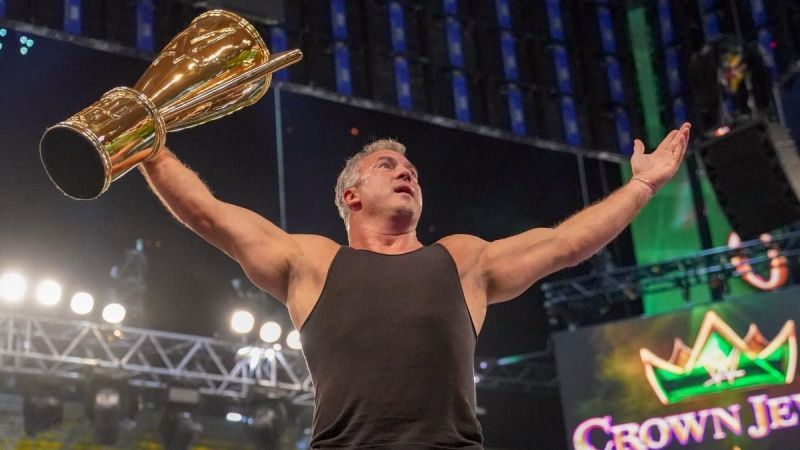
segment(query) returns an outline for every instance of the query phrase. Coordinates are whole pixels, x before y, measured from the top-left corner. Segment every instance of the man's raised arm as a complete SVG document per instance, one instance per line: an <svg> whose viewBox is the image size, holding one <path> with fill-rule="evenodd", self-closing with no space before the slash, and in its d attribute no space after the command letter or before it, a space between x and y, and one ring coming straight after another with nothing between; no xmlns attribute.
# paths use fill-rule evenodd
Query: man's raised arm
<svg viewBox="0 0 800 450"><path fill-rule="evenodd" d="M198 176L181 162L166 148L162 148L153 160L143 163L140 167L149 185L169 211L183 224L237 261L254 282L284 303L287 297L289 273L300 252L292 237L263 217L249 210L217 200Z"/></svg>
<svg viewBox="0 0 800 450"><path fill-rule="evenodd" d="M651 154L645 154L643 142L636 140L631 164L634 177L630 182L599 202L579 212L554 228L533 229L521 234L489 243L482 247L479 265L489 303L505 301L517 297L539 279L563 268L576 265L595 254L624 230L657 190L672 178L679 168L687 147L690 125L685 123L679 130L673 130Z"/></svg>

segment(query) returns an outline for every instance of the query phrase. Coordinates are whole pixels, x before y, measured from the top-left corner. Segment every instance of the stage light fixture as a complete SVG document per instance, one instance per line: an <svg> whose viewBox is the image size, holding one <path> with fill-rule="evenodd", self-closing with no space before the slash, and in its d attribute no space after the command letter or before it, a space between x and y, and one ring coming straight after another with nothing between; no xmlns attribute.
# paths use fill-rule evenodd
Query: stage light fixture
<svg viewBox="0 0 800 450"><path fill-rule="evenodd" d="M246 334L253 330L254 324L254 319L253 315L249 312L244 310L235 310L231 318L231 327L234 332L240 334Z"/></svg>
<svg viewBox="0 0 800 450"><path fill-rule="evenodd" d="M287 334L286 342L288 346L292 349L296 350L300 350L302 347L299 333L296 329Z"/></svg>
<svg viewBox="0 0 800 450"><path fill-rule="evenodd" d="M57 394L55 389L39 389L37 393L25 393L23 403L23 414L24 428L25 432L28 436L33 437L38 433L60 423L63 418L63 403Z"/></svg>
<svg viewBox="0 0 800 450"><path fill-rule="evenodd" d="M117 324L123 321L125 317L126 313L126 309L121 304L117 303L110 303L103 308L102 315L103 319L108 323Z"/></svg>
<svg viewBox="0 0 800 450"><path fill-rule="evenodd" d="M74 294L71 300L70 305L73 312L80 315L84 315L89 313L92 311L94 304L94 300L92 296L88 293L84 292L79 292Z"/></svg>
<svg viewBox="0 0 800 450"><path fill-rule="evenodd" d="M226 420L230 422L241 422L243 421L243 417L240 413L234 412L228 412L226 415Z"/></svg>
<svg viewBox="0 0 800 450"><path fill-rule="evenodd" d="M36 298L39 303L46 306L53 306L59 303L62 295L62 288L58 283L52 280L43 280L38 284L36 291Z"/></svg>
<svg viewBox="0 0 800 450"><path fill-rule="evenodd" d="M19 40L20 45L20 49L19 50L22 55L27 55L30 50L33 46L34 44L34 40L29 38L26 36L21 36Z"/></svg>
<svg viewBox="0 0 800 450"><path fill-rule="evenodd" d="M259 334L261 339L265 342L269 343L273 343L279 340L281 335L282 330L279 324L275 322L271 321L263 324L260 330Z"/></svg>
<svg viewBox="0 0 800 450"><path fill-rule="evenodd" d="M168 390L168 403L164 411L159 428L164 444L165 450L186 450L190 449L203 429L202 425L194 421L193 415L200 400L199 390L189 387L171 386Z"/></svg>
<svg viewBox="0 0 800 450"><path fill-rule="evenodd" d="M121 394L117 389L109 387L99 388L95 393L93 409L93 419L97 441L103 445L116 445L119 434L119 424L122 415L121 410Z"/></svg>
<svg viewBox="0 0 800 450"><path fill-rule="evenodd" d="M0 298L6 301L15 303L21 301L25 294L27 286L26 280L19 273L6 273L0 280Z"/></svg>

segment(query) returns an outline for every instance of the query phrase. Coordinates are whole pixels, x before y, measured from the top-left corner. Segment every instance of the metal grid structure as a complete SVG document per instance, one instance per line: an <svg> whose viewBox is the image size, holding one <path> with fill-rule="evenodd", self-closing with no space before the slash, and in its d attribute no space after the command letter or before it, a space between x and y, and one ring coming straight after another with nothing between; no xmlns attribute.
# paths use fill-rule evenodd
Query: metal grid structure
<svg viewBox="0 0 800 450"><path fill-rule="evenodd" d="M291 399L297 403L308 403L313 397L311 382L301 352L289 349L277 351L271 348L251 347L233 342L188 335L121 326L102 325L83 321L71 321L2 312L0 316L0 371L13 373L77 379L85 378L92 370L101 370L125 377L133 385L157 388L166 387L171 380L195 383L202 394L240 398L246 396L249 390L257 387L273 391Z"/></svg>
<svg viewBox="0 0 800 450"><path fill-rule="evenodd" d="M313 386L301 351L249 345L197 336L122 326L103 325L85 321L72 321L4 312L0 312L0 372L80 380L97 370L126 379L131 385L154 388L165 388L172 381L191 382L205 395L244 399L252 389L268 390L272 395L286 398L296 404L313 405ZM495 359L478 358L475 374L477 387L484 389L496 389L528 392L537 388L557 386L553 363L542 353Z"/></svg>
<svg viewBox="0 0 800 450"><path fill-rule="evenodd" d="M800 231L793 231L772 238L768 244L757 239L743 243L739 248L720 247L699 252L694 255L651 264L624 267L602 272L598 271L585 275L555 282L543 283L542 288L547 300L545 306L549 308L564 304L583 301L598 297L610 299L634 300L645 294L676 290L683 292L687 301L689 288L696 285L707 284L715 278L722 281L732 278L742 276L731 261L732 256L746 256L751 266L755 267L770 260L767 252L771 249L779 250L781 256L786 257L790 262L800 255Z"/></svg>

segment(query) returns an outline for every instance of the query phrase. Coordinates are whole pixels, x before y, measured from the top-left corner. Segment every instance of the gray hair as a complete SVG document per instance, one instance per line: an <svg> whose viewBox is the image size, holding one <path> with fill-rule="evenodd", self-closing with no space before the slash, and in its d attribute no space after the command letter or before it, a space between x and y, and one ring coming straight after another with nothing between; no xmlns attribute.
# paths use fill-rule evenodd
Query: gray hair
<svg viewBox="0 0 800 450"><path fill-rule="evenodd" d="M345 166L338 176L335 188L335 203L340 215L344 221L346 226L349 227L349 210L343 199L343 194L346 189L353 187L359 184L360 180L360 174L358 170L358 163L365 157L370 154L380 150L390 150L405 156L406 150L405 145L393 139L380 139L364 146L360 152L347 159Z"/></svg>

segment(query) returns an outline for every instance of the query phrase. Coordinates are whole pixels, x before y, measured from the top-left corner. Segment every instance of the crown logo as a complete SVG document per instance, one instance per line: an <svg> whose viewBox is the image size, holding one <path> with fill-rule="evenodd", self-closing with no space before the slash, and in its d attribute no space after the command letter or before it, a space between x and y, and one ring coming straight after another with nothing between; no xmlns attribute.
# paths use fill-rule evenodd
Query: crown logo
<svg viewBox="0 0 800 450"><path fill-rule="evenodd" d="M787 321L772 342L768 342L755 324L751 324L746 336L743 340L714 311L708 311L705 316L693 346L689 349L680 338L676 338L672 354L667 362L646 349L640 349L640 355L645 368L646 377L658 398L664 405L677 403L689 399L742 389L753 389L766 386L789 384L794 380L797 361L797 349L796 328L793 320Z"/></svg>

